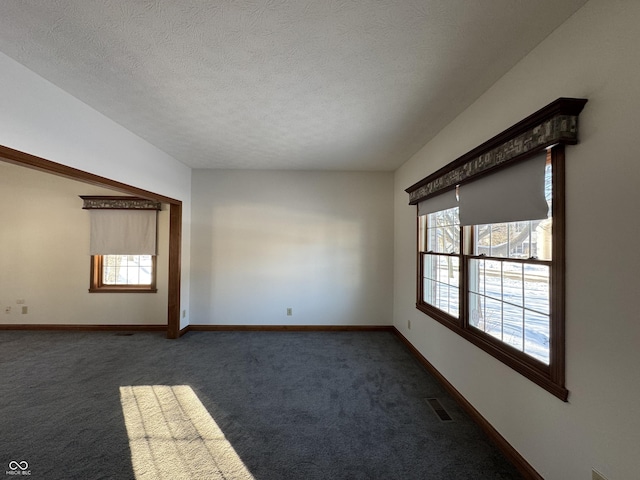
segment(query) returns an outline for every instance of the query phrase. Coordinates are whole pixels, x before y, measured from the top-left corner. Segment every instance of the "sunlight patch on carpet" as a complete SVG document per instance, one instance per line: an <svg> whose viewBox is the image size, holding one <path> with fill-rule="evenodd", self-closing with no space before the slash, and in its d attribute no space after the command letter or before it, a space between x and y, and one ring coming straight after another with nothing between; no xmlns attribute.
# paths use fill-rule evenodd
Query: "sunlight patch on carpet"
<svg viewBox="0 0 640 480"><path fill-rule="evenodd" d="M212 417L189 386L174 386L154 385L152 386L120 386L121 402L131 450L132 462L136 480L159 479L245 479L250 480L254 479Z"/></svg>

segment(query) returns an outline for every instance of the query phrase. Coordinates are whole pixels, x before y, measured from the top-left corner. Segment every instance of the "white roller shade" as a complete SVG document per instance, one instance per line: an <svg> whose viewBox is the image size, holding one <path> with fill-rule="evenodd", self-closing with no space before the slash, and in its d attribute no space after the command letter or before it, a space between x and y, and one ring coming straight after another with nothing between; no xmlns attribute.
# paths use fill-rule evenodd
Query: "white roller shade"
<svg viewBox="0 0 640 480"><path fill-rule="evenodd" d="M422 201L418 203L418 216L426 215L438 211L449 209L458 206L458 202L455 189L450 191L449 191Z"/></svg>
<svg viewBox="0 0 640 480"><path fill-rule="evenodd" d="M545 176L546 152L536 156L459 187L460 220L462 225L478 225L507 222L543 219L548 217L548 205L545 198Z"/></svg>
<svg viewBox="0 0 640 480"><path fill-rule="evenodd" d="M157 214L156 210L129 210L95 209L90 211L91 228L90 237L90 255L156 255L156 224Z"/></svg>

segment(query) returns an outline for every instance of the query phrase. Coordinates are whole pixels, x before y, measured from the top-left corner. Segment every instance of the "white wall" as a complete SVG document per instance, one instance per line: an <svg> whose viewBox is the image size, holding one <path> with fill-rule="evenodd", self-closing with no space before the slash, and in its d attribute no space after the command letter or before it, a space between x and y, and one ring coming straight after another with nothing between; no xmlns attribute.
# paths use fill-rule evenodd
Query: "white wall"
<svg viewBox="0 0 640 480"><path fill-rule="evenodd" d="M193 177L192 285L191 302L192 324L295 325L390 325L392 321L393 193L393 173L379 173L267 171L195 170ZM287 316L285 310L293 308L293 316Z"/></svg>
<svg viewBox="0 0 640 480"><path fill-rule="evenodd" d="M181 309L187 309L189 293L190 189L191 170L187 167L29 70L0 52L0 144L63 164L183 201L182 288ZM182 327L188 323L188 315L182 321Z"/></svg>
<svg viewBox="0 0 640 480"><path fill-rule="evenodd" d="M0 324L167 324L168 214L166 205L158 214L158 235L157 294L127 294L89 293L90 256L89 251L89 212L82 209L82 201L77 195L112 195L116 192L22 167L0 162L0 246ZM27 314L22 313L22 306L27 306ZM18 304L17 300L24 300L24 304ZM7 307L11 309L10 313L4 312Z"/></svg>
<svg viewBox="0 0 640 480"><path fill-rule="evenodd" d="M640 172L637 141L640 122L640 2L633 0L592 0L559 28L395 173L395 325L429 360L532 465L547 480L582 480L590 478L593 466L611 480L640 479L640 415L637 408L640 395L640 325L636 298L640 292L639 257L637 252ZM580 117L580 145L567 147L567 293L566 300L568 404L562 402L415 309L415 207L409 207L405 188L561 96L590 99Z"/></svg>

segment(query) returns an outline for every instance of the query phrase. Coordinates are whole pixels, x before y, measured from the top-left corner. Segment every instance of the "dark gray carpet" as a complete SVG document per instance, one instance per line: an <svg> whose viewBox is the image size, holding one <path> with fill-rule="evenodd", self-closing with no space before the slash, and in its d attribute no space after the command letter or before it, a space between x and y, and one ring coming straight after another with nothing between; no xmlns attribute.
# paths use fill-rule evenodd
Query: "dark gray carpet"
<svg viewBox="0 0 640 480"><path fill-rule="evenodd" d="M191 332L178 341L166 340L161 334L139 333L127 337L112 333L2 331L0 337L0 475L5 475L11 461L27 461L33 479L134 479L130 450L119 395L120 385L190 385L256 480L393 479L511 479L522 478L391 332ZM442 423L424 399L437 396L455 421Z"/></svg>

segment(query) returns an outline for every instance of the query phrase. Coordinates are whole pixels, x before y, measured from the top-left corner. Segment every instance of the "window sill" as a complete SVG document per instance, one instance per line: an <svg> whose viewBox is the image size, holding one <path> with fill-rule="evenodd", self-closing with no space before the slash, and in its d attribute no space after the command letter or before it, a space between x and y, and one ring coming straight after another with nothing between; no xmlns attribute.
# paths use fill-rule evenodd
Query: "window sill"
<svg viewBox="0 0 640 480"><path fill-rule="evenodd" d="M425 304L417 303L416 308L483 350L509 367L521 374L564 402L568 401L568 391L564 386L557 383L552 380L549 366L532 358L505 344L493 340L490 336L472 328L463 328L456 319Z"/></svg>
<svg viewBox="0 0 640 480"><path fill-rule="evenodd" d="M112 286L107 287L93 288L88 289L89 293L157 293L157 289L145 287L141 288L128 286L120 287Z"/></svg>

